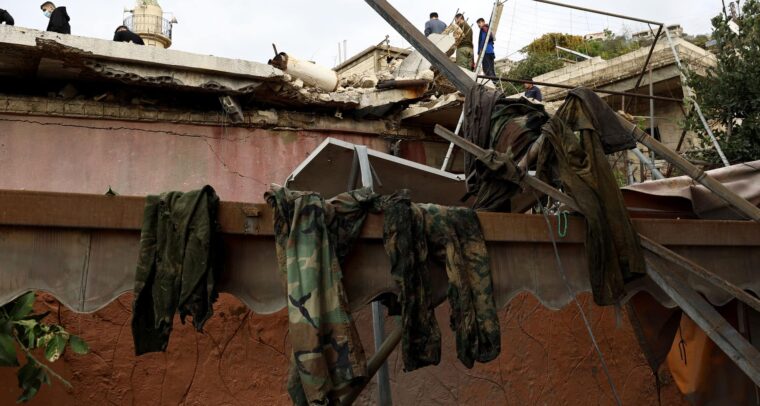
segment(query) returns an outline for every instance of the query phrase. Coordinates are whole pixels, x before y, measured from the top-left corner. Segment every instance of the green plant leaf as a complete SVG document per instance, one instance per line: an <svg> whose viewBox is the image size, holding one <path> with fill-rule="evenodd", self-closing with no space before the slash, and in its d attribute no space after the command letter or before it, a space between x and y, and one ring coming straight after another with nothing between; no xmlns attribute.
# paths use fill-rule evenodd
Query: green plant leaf
<svg viewBox="0 0 760 406"><path fill-rule="evenodd" d="M22 403L27 402L33 398L37 394L42 383L47 382L49 383L49 378L46 373L37 363L30 359L25 366L18 371L17 375L19 387L23 390L21 396L17 399L17 403Z"/></svg>
<svg viewBox="0 0 760 406"><path fill-rule="evenodd" d="M5 367L14 367L19 365L18 360L16 355L16 351L14 342L13 338L9 335L4 334L0 334L0 366Z"/></svg>
<svg viewBox="0 0 760 406"><path fill-rule="evenodd" d="M89 348L86 342L79 337L72 335L70 338L69 344L74 353L79 354L86 354L89 352Z"/></svg>
<svg viewBox="0 0 760 406"><path fill-rule="evenodd" d="M28 292L15 300L12 309L10 313L10 317L14 320L20 320L28 316L32 311L35 299L35 292Z"/></svg>
<svg viewBox="0 0 760 406"><path fill-rule="evenodd" d="M68 340L68 336L63 334L56 334L48 343L45 350L45 357L49 362L54 362L60 358L64 351L66 344Z"/></svg>

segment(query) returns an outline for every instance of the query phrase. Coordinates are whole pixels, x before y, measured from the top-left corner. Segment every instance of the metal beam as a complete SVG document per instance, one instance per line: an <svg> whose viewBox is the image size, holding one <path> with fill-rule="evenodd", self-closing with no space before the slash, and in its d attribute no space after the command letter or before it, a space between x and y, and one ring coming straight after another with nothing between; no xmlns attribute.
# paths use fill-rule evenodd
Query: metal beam
<svg viewBox="0 0 760 406"><path fill-rule="evenodd" d="M386 0L365 0L370 7L371 7L383 18L407 41L429 61L435 67L450 80L459 91L465 94L476 84L467 74L429 40L410 22L400 13Z"/></svg>
<svg viewBox="0 0 760 406"><path fill-rule="evenodd" d="M645 249L670 262L678 264L680 267L689 271L689 273L715 286L720 288L736 297L737 299L751 307L760 313L760 300L733 284L718 276L688 259L676 254L660 244L645 236L639 235L642 245Z"/></svg>
<svg viewBox="0 0 760 406"><path fill-rule="evenodd" d="M642 94L627 92L608 90L597 88L589 88L593 91L599 93L624 96L647 99L666 101L679 103L683 103L683 99L660 96L653 96ZM530 80L515 79L482 75L478 75L478 78L482 78L497 81L505 81L515 83L528 83L541 86L568 89L574 89L579 86L561 84L557 83L541 82Z"/></svg>
<svg viewBox="0 0 760 406"><path fill-rule="evenodd" d="M369 160L368 149L366 146L362 146L356 145L354 155L354 164L358 163L358 166L362 187L369 188L374 191L373 174L372 166ZM377 370L377 385L378 397L377 404L380 406L392 406L392 401L390 387L389 373L387 363L381 362ZM371 310L373 333L373 337L376 353L379 353L384 340L384 322L382 309L379 301L373 301L371 304ZM356 166L355 164L350 177L356 178ZM374 375L373 371L370 375L370 377Z"/></svg>
<svg viewBox="0 0 760 406"><path fill-rule="evenodd" d="M670 273L660 272L648 259L648 274L652 280L672 298L706 333L756 384L760 385L760 352L749 343L704 299L685 282ZM729 288L733 285L711 273L707 275L692 266L682 267L689 261L662 246L654 246L653 252L659 258L671 264L678 266L707 281L713 283L713 276L721 281L714 286L723 289L733 296L734 292ZM449 131L450 140L462 148L478 157L484 156L486 151L475 145L464 141ZM550 195L561 202L577 210L578 206L573 198L555 189ZM537 184L544 183L531 175L525 174L518 183L536 188ZM445 133L446 129L440 126L436 126L436 134ZM544 188L552 188L549 184L544 184Z"/></svg>
<svg viewBox="0 0 760 406"><path fill-rule="evenodd" d="M654 151L664 159L678 168L688 176L704 186L709 190L750 219L760 223L760 209L745 199L739 196L730 190L721 183L714 179L679 155L621 116L617 115L622 124L631 128L632 134L637 141Z"/></svg>
<svg viewBox="0 0 760 406"><path fill-rule="evenodd" d="M387 359L402 339L403 331L402 327L396 327L381 346L377 350L367 363L368 379L361 384L355 387L345 396L341 400L341 404L349 406L356 400L373 376L377 373L381 366L385 364Z"/></svg>
<svg viewBox="0 0 760 406"><path fill-rule="evenodd" d="M675 301L678 305L724 352L756 385L760 385L760 352L737 331L698 293L691 288L686 282L672 273L660 269L648 260L648 276Z"/></svg>
<svg viewBox="0 0 760 406"><path fill-rule="evenodd" d="M634 91L638 89L649 66L650 61L654 50L663 29L663 25L660 25L649 51L643 67L638 77L635 85L633 88ZM624 106L623 111L627 111L625 104ZM650 75L650 81L651 79L651 73Z"/></svg>
<svg viewBox="0 0 760 406"><path fill-rule="evenodd" d="M624 19L655 25L663 25L663 23L624 15L612 13L594 9L588 8L567 4L546 0L533 0L540 3L553 5L583 11Z"/></svg>

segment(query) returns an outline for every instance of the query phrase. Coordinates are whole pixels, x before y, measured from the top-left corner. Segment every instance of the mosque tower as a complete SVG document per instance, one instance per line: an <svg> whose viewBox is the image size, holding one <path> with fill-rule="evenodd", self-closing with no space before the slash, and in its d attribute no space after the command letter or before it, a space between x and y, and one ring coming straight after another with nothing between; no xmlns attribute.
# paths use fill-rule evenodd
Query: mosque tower
<svg viewBox="0 0 760 406"><path fill-rule="evenodd" d="M124 25L141 37L146 45L164 48L169 48L172 43L172 33L173 25L178 22L173 16L171 20L164 19L164 13L157 0L137 0L135 7L133 10L125 9L125 13L129 13L124 20Z"/></svg>

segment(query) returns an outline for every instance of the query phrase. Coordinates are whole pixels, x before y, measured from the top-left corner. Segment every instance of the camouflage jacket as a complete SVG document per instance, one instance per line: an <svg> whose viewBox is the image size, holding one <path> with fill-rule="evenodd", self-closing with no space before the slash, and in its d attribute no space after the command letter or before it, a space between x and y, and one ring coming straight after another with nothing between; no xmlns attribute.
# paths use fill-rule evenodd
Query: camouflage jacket
<svg viewBox="0 0 760 406"><path fill-rule="evenodd" d="M173 192L147 197L140 242L140 253L135 282L132 327L136 355L166 350L175 314L178 309L183 323L187 315L191 315L196 329L200 331L213 312L212 305L218 295L214 287L220 271L221 247L217 219L219 200L212 187L207 186L200 190L186 193Z"/></svg>
<svg viewBox="0 0 760 406"><path fill-rule="evenodd" d="M373 195L366 189L343 194L326 203L317 193L291 191L285 188L274 187L265 197L274 210L274 216L278 263L287 279L289 334L293 349L288 388L293 403L297 405L333 403L354 384L366 378L366 361L363 349L349 311L347 299L342 282L341 263L360 232Z"/></svg>

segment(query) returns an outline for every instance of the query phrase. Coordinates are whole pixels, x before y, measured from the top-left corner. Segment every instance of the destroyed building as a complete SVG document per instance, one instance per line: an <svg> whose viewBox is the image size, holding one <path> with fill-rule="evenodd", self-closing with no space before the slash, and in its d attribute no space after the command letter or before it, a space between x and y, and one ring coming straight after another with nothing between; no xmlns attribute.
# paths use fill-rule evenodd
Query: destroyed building
<svg viewBox="0 0 760 406"><path fill-rule="evenodd" d="M73 383L71 390L56 384L38 394L38 404L180 404L287 404L288 318L278 280L265 271L239 264L273 264L272 223L261 215L263 196L272 183L298 183L299 172L321 180L346 176L331 171L351 164L352 149L366 145L370 158L405 165L427 176L441 168L449 144L434 134L435 125L455 129L465 98L451 83L431 74L429 61L416 52L384 46L371 47L332 70L280 51L270 64L201 55L149 46L137 48L123 43L0 26L0 201L14 203L2 211L3 220L26 212L35 214L2 223L0 253L21 252L12 256L21 276L0 281L3 293L30 284L47 288L37 306L52 312L60 323L87 340L92 351L86 356L67 355L54 368ZM587 342L587 333L554 271L553 236L547 236L542 217L492 213L486 228L496 263L508 272L494 275L501 312L503 352L494 362L467 369L458 362L452 332L442 327L444 349L440 367L405 373L399 349L387 360L396 404L523 404L554 403L607 404L613 399ZM132 294L121 294L116 300L96 293L132 285L133 261L142 210L140 197L169 190L195 190L209 183L224 202L220 221L234 259L235 276L255 285L229 283L203 333L177 322L167 353L135 357L129 333ZM669 374L653 378L630 323L621 323L616 309L591 306L588 295L581 297L626 404L686 404ZM640 219L636 225L699 260L733 269L757 260L755 254L742 257L758 243L756 228L733 222L711 222L711 234L702 239L694 236L705 229L693 221ZM363 254L354 260L372 276L366 282L347 276L347 290L362 291L354 305L392 284L382 247L382 224L370 218ZM573 285L585 290L583 252L584 222L571 216L561 243ZM631 74L601 76L601 65L550 80L576 85L632 89ZM671 63L658 47L654 61L657 91L678 91ZM372 348L372 322L367 305L354 314L366 349ZM447 184L463 184L463 153L458 153L446 179ZM420 200L431 199L436 192L432 183L410 193ZM114 282L87 270L104 267L124 277ZM446 303L435 310L439 325L447 326L450 309ZM368 404L377 402L374 379L359 401ZM725 293L703 287L714 303L725 299ZM0 369L1 382L16 382L11 370ZM380 171L369 176L379 183L394 183ZM0 392L0 403L12 402L15 392ZM739 230L719 242L717 235L728 230ZM545 94L557 100L565 95L546 89ZM446 38L433 38L439 48L446 48ZM266 245L270 250L250 250Z"/></svg>

